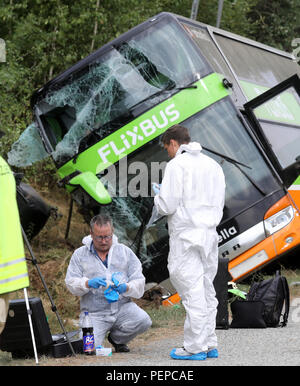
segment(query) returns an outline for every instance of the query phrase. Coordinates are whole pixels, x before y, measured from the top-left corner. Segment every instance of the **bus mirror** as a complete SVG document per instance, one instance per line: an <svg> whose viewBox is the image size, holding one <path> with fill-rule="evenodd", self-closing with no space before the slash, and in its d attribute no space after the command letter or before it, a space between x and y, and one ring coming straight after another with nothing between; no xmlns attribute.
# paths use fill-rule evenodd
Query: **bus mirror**
<svg viewBox="0 0 300 386"><path fill-rule="evenodd" d="M105 205L111 203L112 199L101 181L90 171L85 172L81 173L71 179L68 183L70 185L78 185L82 187L92 198L100 204Z"/></svg>
<svg viewBox="0 0 300 386"><path fill-rule="evenodd" d="M296 160L297 163L300 163L300 155L298 156L297 156L295 160Z"/></svg>
<svg viewBox="0 0 300 386"><path fill-rule="evenodd" d="M233 84L227 79L225 77L222 81L224 87L228 89L231 88L233 88Z"/></svg>

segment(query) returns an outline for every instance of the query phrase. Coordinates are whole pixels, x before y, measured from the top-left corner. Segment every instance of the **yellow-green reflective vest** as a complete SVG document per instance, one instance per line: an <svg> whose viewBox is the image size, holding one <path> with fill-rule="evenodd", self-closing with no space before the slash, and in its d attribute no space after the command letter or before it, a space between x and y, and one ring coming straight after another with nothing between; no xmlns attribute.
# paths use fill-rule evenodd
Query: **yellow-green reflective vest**
<svg viewBox="0 0 300 386"><path fill-rule="evenodd" d="M18 208L16 198L16 186L15 179L8 165L0 155L0 294L15 291L29 286L29 281L27 269L27 265L25 260L24 247L21 228Z"/></svg>

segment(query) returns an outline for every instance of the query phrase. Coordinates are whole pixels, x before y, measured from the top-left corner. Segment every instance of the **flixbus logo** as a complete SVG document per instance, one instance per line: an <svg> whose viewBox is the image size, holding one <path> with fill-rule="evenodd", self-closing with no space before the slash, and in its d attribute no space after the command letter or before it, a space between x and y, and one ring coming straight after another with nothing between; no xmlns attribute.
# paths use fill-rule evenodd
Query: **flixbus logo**
<svg viewBox="0 0 300 386"><path fill-rule="evenodd" d="M79 171L83 172L88 171L98 174L109 166L116 163L143 145L160 135L170 127L175 124L183 122L195 114L216 102L229 95L227 90L222 84L222 77L218 74L213 73L195 83L196 88L190 88L182 90L136 118L135 120L112 133L84 151L76 157L76 162L72 159L61 167L59 171L60 176L65 177L75 171Z"/></svg>
<svg viewBox="0 0 300 386"><path fill-rule="evenodd" d="M148 137L152 136L158 129L160 130L167 126L171 123L177 120L180 116L179 111L175 109L175 103L168 105L165 109L159 111L156 115L152 115L152 117L144 120L137 125L128 130L124 133L120 134L120 136L117 140L111 141L98 149L98 153L103 163L109 162L107 158L112 152L118 157L122 156L129 149L133 146L136 146L140 141L141 145L142 145Z"/></svg>

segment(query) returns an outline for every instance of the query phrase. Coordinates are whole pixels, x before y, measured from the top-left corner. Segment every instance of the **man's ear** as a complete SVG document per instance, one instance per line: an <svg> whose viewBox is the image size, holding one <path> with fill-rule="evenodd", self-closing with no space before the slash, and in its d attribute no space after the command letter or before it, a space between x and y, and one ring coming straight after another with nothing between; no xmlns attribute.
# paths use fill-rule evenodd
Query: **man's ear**
<svg viewBox="0 0 300 386"><path fill-rule="evenodd" d="M180 146L180 145L177 140L173 139L170 140L170 145L171 143L174 149L178 149Z"/></svg>

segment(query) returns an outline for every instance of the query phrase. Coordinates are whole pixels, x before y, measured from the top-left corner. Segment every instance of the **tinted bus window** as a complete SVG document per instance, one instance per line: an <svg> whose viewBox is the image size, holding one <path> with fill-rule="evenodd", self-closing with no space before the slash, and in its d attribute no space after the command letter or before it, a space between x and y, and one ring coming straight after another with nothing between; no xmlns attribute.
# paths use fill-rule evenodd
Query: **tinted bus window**
<svg viewBox="0 0 300 386"><path fill-rule="evenodd" d="M272 175L263 158L253 141L238 118L236 111L229 99L225 99L211 106L183 123L189 128L193 140L200 142L202 146L209 148L227 156L248 166L249 168L242 166L237 167L234 163L231 163L209 152L207 154L221 163L225 175L226 183L226 187L225 216L229 218L235 215L258 200L279 188L278 183Z"/></svg>
<svg viewBox="0 0 300 386"><path fill-rule="evenodd" d="M232 90L233 93L232 96L236 103L245 104L246 100L243 94L240 89L240 87L233 75L228 65L217 47L213 41L207 29L198 27L188 24L183 24L184 27L198 46L201 52L212 66L215 72L219 73L223 75L232 82L234 86Z"/></svg>
<svg viewBox="0 0 300 386"><path fill-rule="evenodd" d="M273 53L270 51L266 50L225 37L215 33L215 37L225 55L229 60L235 72L240 79L268 87L272 87L295 74L295 64L292 59L285 56ZM298 73L300 76L300 67Z"/></svg>
<svg viewBox="0 0 300 386"><path fill-rule="evenodd" d="M268 142L279 161L280 165L283 169L288 167L293 164L300 155L300 99L294 88L290 87L290 88L264 103L254 110L255 114L258 118Z"/></svg>

